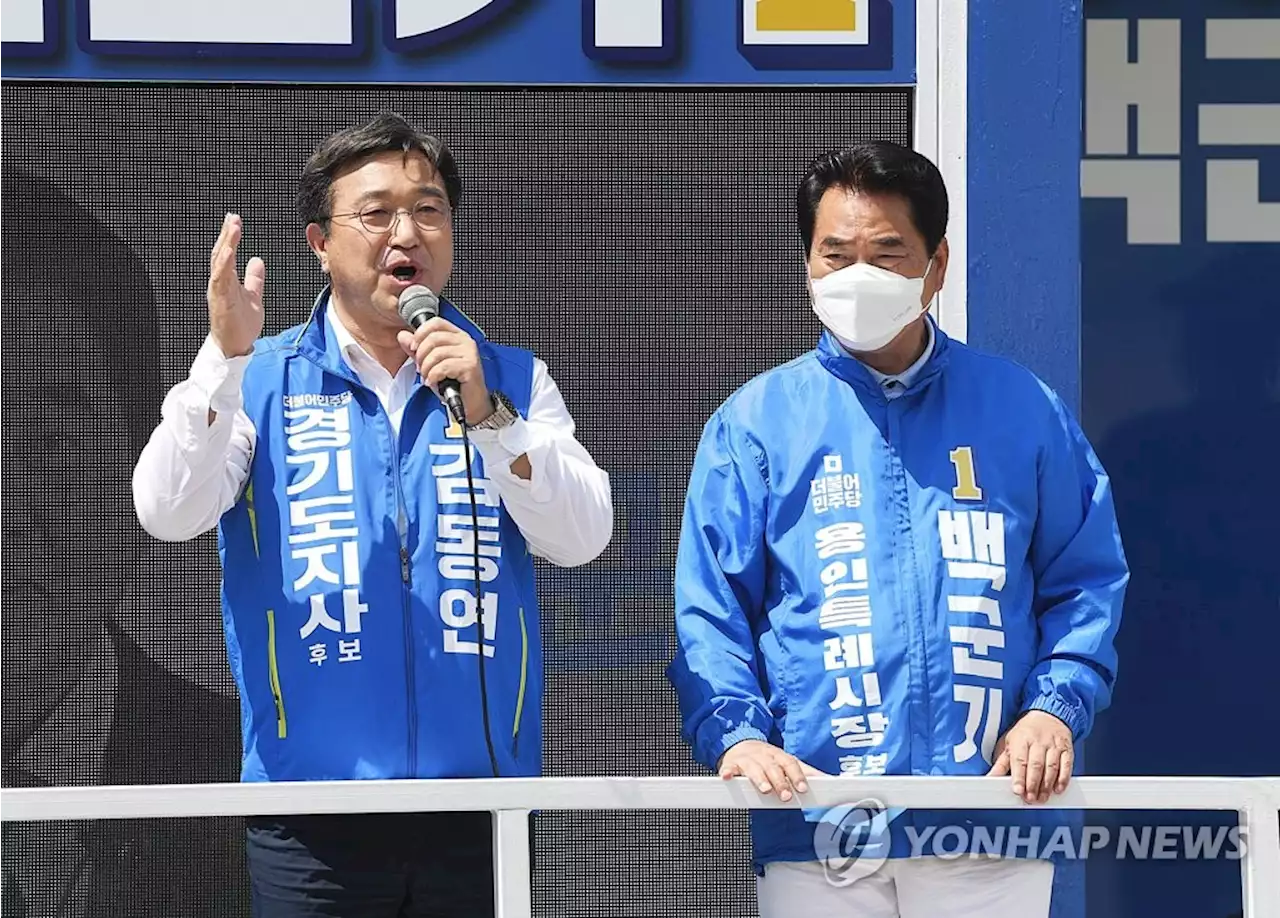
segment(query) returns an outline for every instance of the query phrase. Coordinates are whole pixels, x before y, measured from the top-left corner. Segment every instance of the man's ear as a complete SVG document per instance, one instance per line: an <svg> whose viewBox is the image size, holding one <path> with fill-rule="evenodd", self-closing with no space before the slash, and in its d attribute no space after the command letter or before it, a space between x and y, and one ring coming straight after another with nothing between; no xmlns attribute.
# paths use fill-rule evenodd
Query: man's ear
<svg viewBox="0 0 1280 918"><path fill-rule="evenodd" d="M328 273L328 261L327 248L328 236L324 229L317 223L312 222L307 226L305 235L309 247L318 258L322 273Z"/></svg>
<svg viewBox="0 0 1280 918"><path fill-rule="evenodd" d="M929 302L943 289L946 274L949 263L949 245L945 236L941 241L933 257L932 277L933 291L928 297Z"/></svg>

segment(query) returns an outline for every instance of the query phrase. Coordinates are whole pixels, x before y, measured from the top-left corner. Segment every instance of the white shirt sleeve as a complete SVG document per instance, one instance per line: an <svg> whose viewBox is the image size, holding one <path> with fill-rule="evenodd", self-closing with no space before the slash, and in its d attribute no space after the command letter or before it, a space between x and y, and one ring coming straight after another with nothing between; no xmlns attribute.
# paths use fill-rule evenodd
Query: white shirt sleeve
<svg viewBox="0 0 1280 918"><path fill-rule="evenodd" d="M207 337L195 358L188 378L168 392L162 406L162 419L142 451L134 471L132 484L136 514L143 528L156 539L177 542L191 539L215 527L223 514L233 506L248 475L256 439L254 426L242 409L241 382L250 356L227 359L211 337ZM211 410L217 414L211 425L208 417Z"/></svg>
<svg viewBox="0 0 1280 918"><path fill-rule="evenodd" d="M520 418L502 430L470 430L468 435L485 462L486 475L492 480L506 508L528 542L530 551L563 568L585 564L601 555L611 539L614 522L610 480L575 437L575 424L544 361L535 358L532 396L527 419ZM533 475L526 481L510 471L511 463L524 453L528 458Z"/></svg>

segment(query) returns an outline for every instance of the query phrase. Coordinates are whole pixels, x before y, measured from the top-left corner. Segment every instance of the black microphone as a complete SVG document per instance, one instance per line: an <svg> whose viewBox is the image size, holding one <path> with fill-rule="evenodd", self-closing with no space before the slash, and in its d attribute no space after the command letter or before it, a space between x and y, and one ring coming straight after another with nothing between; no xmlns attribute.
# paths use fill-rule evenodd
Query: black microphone
<svg viewBox="0 0 1280 918"><path fill-rule="evenodd" d="M398 313L408 326L415 330L431 319L439 315L439 299L435 293L424 285L413 285L403 290L398 299ZM439 388L441 396L460 425L466 426L465 412L461 398L459 383L451 378L440 381Z"/></svg>

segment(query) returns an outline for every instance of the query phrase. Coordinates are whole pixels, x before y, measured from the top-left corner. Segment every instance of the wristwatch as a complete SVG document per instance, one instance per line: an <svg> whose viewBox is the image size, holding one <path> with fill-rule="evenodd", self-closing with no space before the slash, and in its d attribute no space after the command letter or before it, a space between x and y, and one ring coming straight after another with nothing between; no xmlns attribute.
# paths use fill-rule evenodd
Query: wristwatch
<svg viewBox="0 0 1280 918"><path fill-rule="evenodd" d="M494 410L489 416L479 423L472 425L472 429L497 430L505 428L513 424L519 416L514 405L508 397L500 391L492 391L490 395Z"/></svg>

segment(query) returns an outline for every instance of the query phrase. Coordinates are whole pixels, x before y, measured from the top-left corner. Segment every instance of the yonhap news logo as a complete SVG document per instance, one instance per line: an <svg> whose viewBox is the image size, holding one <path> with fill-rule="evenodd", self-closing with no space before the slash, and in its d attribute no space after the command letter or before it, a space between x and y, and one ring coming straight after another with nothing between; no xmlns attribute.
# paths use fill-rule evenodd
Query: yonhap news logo
<svg viewBox="0 0 1280 918"><path fill-rule="evenodd" d="M888 814L883 802L871 799L865 799L857 802L834 807L825 812L815 828L814 837L815 850L828 882L835 886L847 886L878 871L888 858L891 843Z"/></svg>
<svg viewBox="0 0 1280 918"><path fill-rule="evenodd" d="M902 853L910 857L935 857L945 860L994 857L1069 860L1108 857L1120 860L1240 860L1247 854L1247 828L1242 826L1169 825L1121 826L1116 831L1104 826L1069 827L944 825L919 827L906 823L900 832L907 844ZM841 888L879 871L888 859L892 842L889 811L883 802L872 798L828 809L814 828L814 848L828 882Z"/></svg>
<svg viewBox="0 0 1280 918"><path fill-rule="evenodd" d="M1065 825L1048 829L1036 826L964 826L918 827L907 825L902 831L909 844L910 856L934 856L940 859L957 859L963 857L1028 857L1063 860L1083 860L1093 857L1113 857L1119 860L1240 860L1246 853L1246 828L1237 826L1122 826L1115 832L1104 826L1085 826L1077 830Z"/></svg>

